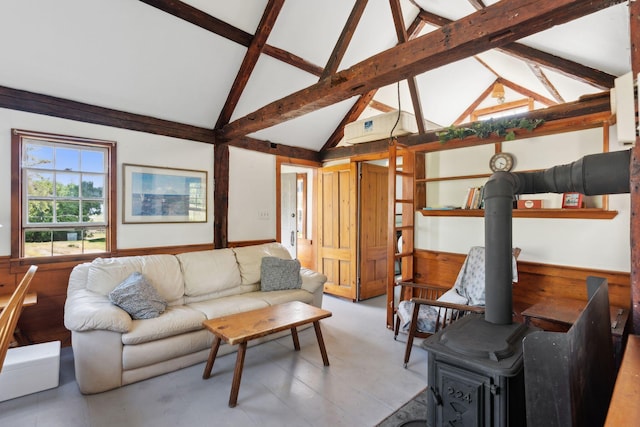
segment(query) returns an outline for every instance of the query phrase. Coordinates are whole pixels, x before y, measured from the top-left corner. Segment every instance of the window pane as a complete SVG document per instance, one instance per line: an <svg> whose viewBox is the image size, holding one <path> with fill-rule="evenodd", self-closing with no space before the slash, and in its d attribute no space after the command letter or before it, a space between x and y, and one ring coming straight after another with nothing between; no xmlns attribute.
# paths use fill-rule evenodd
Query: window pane
<svg viewBox="0 0 640 427"><path fill-rule="evenodd" d="M64 201L62 202L56 202L56 216L57 222L61 223L68 222L80 222L79 213L80 201Z"/></svg>
<svg viewBox="0 0 640 427"><path fill-rule="evenodd" d="M30 200L28 203L28 224L43 223L53 223L53 201L38 201Z"/></svg>
<svg viewBox="0 0 640 427"><path fill-rule="evenodd" d="M96 228L94 229L86 229L84 236L84 253L89 253L104 252L107 250L106 245L106 228Z"/></svg>
<svg viewBox="0 0 640 427"><path fill-rule="evenodd" d="M82 254L83 241L82 230L57 230L53 231L53 238L52 251L53 255L67 255Z"/></svg>
<svg viewBox="0 0 640 427"><path fill-rule="evenodd" d="M23 163L22 167L46 169L51 169L53 165L53 147L47 146L37 145L34 143L26 143L24 146L22 163Z"/></svg>
<svg viewBox="0 0 640 427"><path fill-rule="evenodd" d="M55 169L60 170L79 171L80 167L80 151L76 149L62 148L56 148L55 153Z"/></svg>
<svg viewBox="0 0 640 427"><path fill-rule="evenodd" d="M81 154L81 170L85 172L105 172L105 162L104 153L97 151L83 150Z"/></svg>
<svg viewBox="0 0 640 427"><path fill-rule="evenodd" d="M80 174L74 173L56 173L56 197L79 197Z"/></svg>
<svg viewBox="0 0 640 427"><path fill-rule="evenodd" d="M28 171L26 179L27 179L27 196L34 196L49 197L53 196L53 174L45 172Z"/></svg>
<svg viewBox="0 0 640 427"><path fill-rule="evenodd" d="M104 203L100 201L82 201L82 222L92 222L105 223Z"/></svg>
<svg viewBox="0 0 640 427"><path fill-rule="evenodd" d="M86 198L102 198L104 194L104 175L98 175L82 174L82 190L81 197Z"/></svg>
<svg viewBox="0 0 640 427"><path fill-rule="evenodd" d="M24 257L31 257L50 256L52 252L51 245L52 247L52 235L51 231L25 231Z"/></svg>

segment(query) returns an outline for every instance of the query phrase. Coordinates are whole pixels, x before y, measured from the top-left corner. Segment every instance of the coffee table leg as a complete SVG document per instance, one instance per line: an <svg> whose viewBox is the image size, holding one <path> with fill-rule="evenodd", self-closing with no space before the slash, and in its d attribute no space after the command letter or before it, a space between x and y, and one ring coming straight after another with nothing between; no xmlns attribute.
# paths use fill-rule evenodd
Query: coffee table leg
<svg viewBox="0 0 640 427"><path fill-rule="evenodd" d="M220 344L221 339L217 336L215 336L209 356L205 369L203 373L203 379L208 379L212 370L213 366Z"/></svg>
<svg viewBox="0 0 640 427"><path fill-rule="evenodd" d="M297 331L296 327L292 327L294 328L291 328L291 332L293 341L294 347L295 350L299 352L300 348Z"/></svg>
<svg viewBox="0 0 640 427"><path fill-rule="evenodd" d="M237 354L237 359L235 367L234 374L231 391L229 403L229 407L236 407L242 373L245 355L247 346L247 342L241 342L239 346Z"/></svg>
<svg viewBox="0 0 640 427"><path fill-rule="evenodd" d="M327 354L321 330L319 321L314 321L313 323L318 342L320 349L324 365L325 366L329 366L329 363Z"/></svg>

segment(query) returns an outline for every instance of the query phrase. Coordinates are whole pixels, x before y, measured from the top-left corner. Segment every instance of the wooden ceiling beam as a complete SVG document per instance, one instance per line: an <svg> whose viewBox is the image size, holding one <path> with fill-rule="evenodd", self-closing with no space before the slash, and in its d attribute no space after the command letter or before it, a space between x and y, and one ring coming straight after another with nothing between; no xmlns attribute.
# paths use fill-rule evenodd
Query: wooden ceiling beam
<svg viewBox="0 0 640 427"><path fill-rule="evenodd" d="M210 129L188 125L142 115L130 113L56 97L0 86L0 108L5 108L77 121L132 130L213 144L215 140L214 130Z"/></svg>
<svg viewBox="0 0 640 427"><path fill-rule="evenodd" d="M237 74L215 126L216 129L228 123L246 86L258 60L263 50L267 39L272 30L278 16L283 6L284 0L269 0L255 34L246 52L239 70Z"/></svg>
<svg viewBox="0 0 640 427"><path fill-rule="evenodd" d="M320 76L320 80L336 72L339 65L342 60L364 11L369 0L357 0L354 5L352 10L345 24L336 44L322 73Z"/></svg>
<svg viewBox="0 0 640 427"><path fill-rule="evenodd" d="M565 101L554 85L551 82L541 68L541 67L536 64L529 63L528 65L530 69L536 77L542 84L545 88L554 98L558 103L564 103Z"/></svg>
<svg viewBox="0 0 640 427"><path fill-rule="evenodd" d="M216 139L212 129L204 128L107 108L56 97L0 86L0 108L4 108L71 120L79 122L95 124L147 133L218 145L225 145ZM311 150L263 141L253 138L241 138L228 144L261 152L314 161L318 161L320 153Z"/></svg>
<svg viewBox="0 0 640 427"><path fill-rule="evenodd" d="M424 117L417 81L415 76L407 77L407 82L414 111L414 115L418 129L418 133L423 134L425 133ZM409 39L406 29L404 26L404 20L400 3L400 0L389 0L395 27L399 44L406 43Z"/></svg>
<svg viewBox="0 0 640 427"><path fill-rule="evenodd" d="M240 118L215 132L220 139L232 139L276 125L352 97L465 58L490 49L499 47L525 37L619 3L624 0L589 1L575 0L511 0L507 2L500 2L427 34L377 54L349 68L324 79L317 83L273 102L244 117Z"/></svg>
<svg viewBox="0 0 640 427"><path fill-rule="evenodd" d="M361 114L373 99L378 89L375 89L364 94L356 101L349 111L343 118L340 123L326 142L321 149L320 152L322 152L337 145L344 136L344 129L346 125L358 119Z"/></svg>
<svg viewBox="0 0 640 427"><path fill-rule="evenodd" d="M556 105L556 102L537 93L515 83L509 80L499 77L497 81L507 87L515 91L520 93L525 96L533 99L547 106Z"/></svg>
<svg viewBox="0 0 640 427"><path fill-rule="evenodd" d="M344 127L348 124L358 119L367 106L374 103L371 107L384 111L376 102L373 98L377 92L377 88L364 94L360 97L345 116L338 126L324 145L320 151L321 152L327 149L337 146L344 135ZM420 19L417 16L409 27L409 37L410 39L414 38L424 26L424 22ZM395 108L389 107L390 111Z"/></svg>
<svg viewBox="0 0 640 427"><path fill-rule="evenodd" d="M453 123L453 125L458 125L464 121L468 117L473 113L482 102L485 99L490 95L492 91L494 86L498 81L497 79L489 85L467 108Z"/></svg>
<svg viewBox="0 0 640 427"><path fill-rule="evenodd" d="M228 142L228 145L236 147L273 155L299 159L311 161L320 164L320 152L298 147L294 147L253 138L245 136Z"/></svg>
<svg viewBox="0 0 640 427"><path fill-rule="evenodd" d="M138 0L142 2L188 22L248 48L254 36L204 12L192 6L177 0ZM286 51L269 45L264 45L263 53L281 61L317 76L321 75L323 70L322 68Z"/></svg>
<svg viewBox="0 0 640 427"><path fill-rule="evenodd" d="M539 50L522 44L513 42L496 48L498 50L515 58L533 63L537 65L544 66L570 78L584 82L602 90L606 90L612 88L616 77L604 72ZM429 12L421 10L418 15L422 20L432 25L440 27L449 24L453 21Z"/></svg>

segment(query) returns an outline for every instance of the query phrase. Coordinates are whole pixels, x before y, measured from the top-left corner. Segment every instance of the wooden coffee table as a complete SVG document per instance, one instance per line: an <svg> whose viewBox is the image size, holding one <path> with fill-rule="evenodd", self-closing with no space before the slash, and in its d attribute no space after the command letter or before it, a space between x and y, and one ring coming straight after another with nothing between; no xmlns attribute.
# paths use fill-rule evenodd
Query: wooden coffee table
<svg viewBox="0 0 640 427"><path fill-rule="evenodd" d="M329 363L321 331L319 321L332 315L330 311L325 310L296 301L264 308L203 321L203 326L215 335L207 363L203 375L203 379L209 379L221 340L226 341L229 345L239 344L229 402L230 407L236 407L247 344L250 340L262 337L285 330L290 329L295 350L300 349L296 327L310 323L313 323L324 365L329 367Z"/></svg>

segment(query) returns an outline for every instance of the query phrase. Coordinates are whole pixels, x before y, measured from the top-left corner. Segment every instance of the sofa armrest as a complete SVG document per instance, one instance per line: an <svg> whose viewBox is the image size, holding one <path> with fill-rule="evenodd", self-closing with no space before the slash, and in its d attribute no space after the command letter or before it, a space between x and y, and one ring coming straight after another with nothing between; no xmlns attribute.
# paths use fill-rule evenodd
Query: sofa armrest
<svg viewBox="0 0 640 427"><path fill-rule="evenodd" d="M107 296L101 295L85 289L80 289L68 294L65 304L64 323L66 328L75 332L95 330L105 330L122 333L129 331L132 325L132 320L129 314L117 306L111 303Z"/></svg>
<svg viewBox="0 0 640 427"><path fill-rule="evenodd" d="M327 279L327 277L323 274L307 268L301 267L300 274L302 278L302 283L301 288L311 293L315 293L318 289L323 286Z"/></svg>

